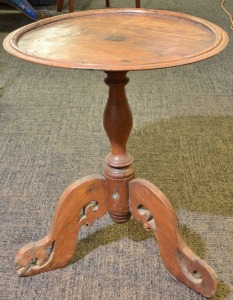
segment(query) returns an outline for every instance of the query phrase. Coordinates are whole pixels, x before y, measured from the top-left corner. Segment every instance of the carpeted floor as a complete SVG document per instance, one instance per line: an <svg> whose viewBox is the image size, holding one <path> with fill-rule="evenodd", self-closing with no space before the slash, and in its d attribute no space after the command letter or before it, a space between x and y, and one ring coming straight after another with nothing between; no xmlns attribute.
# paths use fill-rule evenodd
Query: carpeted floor
<svg viewBox="0 0 233 300"><path fill-rule="evenodd" d="M88 228L81 228L79 245L73 259L66 268L27 278L19 278L14 271L14 257L20 247L26 243L40 239L48 233L56 204L63 190L71 183L81 177L92 174L101 174L104 166L103 158L110 150L102 125L102 114L107 95L107 87L103 82L104 74L100 72L60 69L28 63L9 56L0 46L0 202L0 299L45 300L145 300L200 300L205 299L172 278L164 268L159 255L156 242L151 233L143 230L140 224L133 220L124 225L115 225L107 215ZM127 87L128 98L134 115L134 127L127 149L133 154L137 168L137 177L148 179L159 187L167 196L176 210L181 224L181 230L189 246L217 272L220 282L217 294L213 299L233 299L233 196L233 45L231 40L229 46L220 54L212 58L198 63L175 68L130 73L130 82ZM142 7L179 11L209 20L224 28L232 39L229 19L220 8L220 0L141 0ZM0 41L13 30L31 22L26 16L5 5L0 5ZM82 10L104 8L105 2L98 0L82 0L76 2L76 10ZM111 0L112 7L123 7L134 6L134 1ZM52 16L56 14L55 6L47 7ZM229 10L233 11L232 0L227 3ZM64 13L69 11L66 5Z"/></svg>

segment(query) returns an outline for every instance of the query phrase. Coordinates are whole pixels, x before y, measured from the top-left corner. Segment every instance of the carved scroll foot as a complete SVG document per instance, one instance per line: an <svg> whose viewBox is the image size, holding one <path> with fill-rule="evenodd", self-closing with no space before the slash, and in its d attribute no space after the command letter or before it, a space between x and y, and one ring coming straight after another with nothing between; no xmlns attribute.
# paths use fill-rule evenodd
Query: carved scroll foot
<svg viewBox="0 0 233 300"><path fill-rule="evenodd" d="M198 293L206 297L211 297L215 294L217 287L217 281L214 272L207 264L207 263L196 255L189 249L179 231L177 218L174 210L170 203L162 192L152 184L145 180L136 179L129 182L130 204L130 210L133 216L140 222L142 222L146 229L151 229L157 239L161 257L165 266L171 275Z"/></svg>
<svg viewBox="0 0 233 300"><path fill-rule="evenodd" d="M81 226L84 224L91 226L94 220L99 218L107 212L106 203L106 181L104 177L100 176L89 176L75 182L66 189L62 195L59 201L56 209L52 227L48 235L37 242L33 242L22 247L17 254L15 259L16 271L19 276L28 276L44 272L55 269L64 267L72 257L76 248L77 240L77 236Z"/></svg>

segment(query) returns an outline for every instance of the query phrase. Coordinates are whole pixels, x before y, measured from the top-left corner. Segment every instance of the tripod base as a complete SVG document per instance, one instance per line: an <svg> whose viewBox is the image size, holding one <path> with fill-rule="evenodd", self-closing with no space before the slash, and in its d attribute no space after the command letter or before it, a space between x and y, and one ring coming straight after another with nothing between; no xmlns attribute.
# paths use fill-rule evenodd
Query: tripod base
<svg viewBox="0 0 233 300"><path fill-rule="evenodd" d="M160 190L147 181L135 179L134 170L132 166L133 157L126 150L126 144L131 131L133 121L131 111L126 97L125 86L129 80L126 76L126 72L107 72L105 82L109 87L109 95L104 113L104 127L113 149L106 157L107 166L104 171L104 176L90 176L77 181L65 190L58 203L51 230L47 236L37 242L27 244L19 250L15 260L17 273L21 276L28 276L63 267L67 264L73 255L76 247L78 233L82 224L92 225L93 221L101 217L108 211L113 221L120 224L128 221L132 215L137 220L142 223L146 229L151 229L156 236L161 256L165 266L174 277L205 297L210 297L215 294L217 287L217 281L213 272L210 267L187 247L178 229L178 224L175 212L170 203Z"/></svg>
<svg viewBox="0 0 233 300"><path fill-rule="evenodd" d="M107 191L107 178L100 176L89 176L77 181L67 188L60 198L56 209L52 227L48 235L40 240L26 245L21 248L18 253L15 260L16 266L16 271L19 276L28 276L37 274L66 266L73 255L76 248L78 232L83 224L91 226L93 221L103 216L107 211L106 199ZM129 200L130 211L135 219L143 224L145 228L152 230L157 240L161 257L165 266L171 275L198 293L206 297L210 297L214 295L217 287L217 282L213 270L201 259L190 250L184 241L179 231L177 219L175 212L170 203L162 192L152 184L145 180L133 179L128 183L129 193Z"/></svg>

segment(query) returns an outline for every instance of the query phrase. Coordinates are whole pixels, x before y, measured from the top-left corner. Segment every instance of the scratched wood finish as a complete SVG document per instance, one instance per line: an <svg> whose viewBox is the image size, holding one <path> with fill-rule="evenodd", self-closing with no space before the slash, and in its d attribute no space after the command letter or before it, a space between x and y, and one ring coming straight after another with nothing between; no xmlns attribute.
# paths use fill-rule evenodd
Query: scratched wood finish
<svg viewBox="0 0 233 300"><path fill-rule="evenodd" d="M53 17L30 24L14 32L5 39L4 46L7 51L20 58L33 62L60 67L87 69L95 69L111 71L121 71L151 69L175 66L198 61L214 55L220 51L226 46L228 39L226 33L218 26L198 18L175 12L139 9L105 9L103 10L85 11Z"/></svg>

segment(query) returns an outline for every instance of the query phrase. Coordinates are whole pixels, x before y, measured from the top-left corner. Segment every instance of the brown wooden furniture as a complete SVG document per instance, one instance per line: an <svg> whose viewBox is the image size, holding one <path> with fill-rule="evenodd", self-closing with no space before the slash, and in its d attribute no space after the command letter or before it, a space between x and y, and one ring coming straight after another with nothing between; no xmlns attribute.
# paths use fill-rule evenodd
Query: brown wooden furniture
<svg viewBox="0 0 233 300"><path fill-rule="evenodd" d="M133 122L130 108L126 96L125 87L129 80L125 74L129 71L151 69L175 66L194 62L205 59L218 53L227 45L228 38L225 32L217 26L201 19L178 13L165 11L129 9L106 9L62 15L28 25L10 34L4 41L4 47L10 54L28 61L53 66L69 68L103 70L107 75L105 82L109 87L109 94L103 118L104 127L112 147L111 151L106 157L106 167L104 171L104 176L91 176L78 180L66 189L59 200L55 213L52 227L47 236L36 242L29 243L20 249L15 260L17 273L21 276L27 276L63 267L67 264L75 251L79 229L83 224L92 225L93 221L108 212L116 223L125 223L133 216L147 228L152 230L157 239L161 257L168 271L176 278L198 293L208 297L214 296L217 286L217 281L213 272L207 263L194 254L185 243L178 229L177 217L173 208L165 196L157 187L145 180L135 178L134 166L132 166L133 158L127 151L126 146Z"/></svg>
<svg viewBox="0 0 233 300"><path fill-rule="evenodd" d="M135 6L136 8L140 8L140 0L135 0ZM106 7L110 7L110 0L106 0Z"/></svg>
<svg viewBox="0 0 233 300"><path fill-rule="evenodd" d="M57 0L57 11L60 12L62 11L64 0ZM69 10L70 12L74 12L74 0L69 0ZM140 8L140 0L135 0L135 6L136 8ZM105 0L106 6L106 7L110 7L110 0Z"/></svg>

